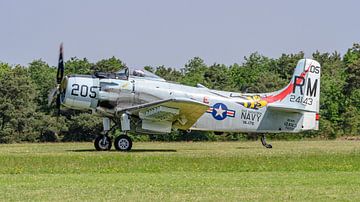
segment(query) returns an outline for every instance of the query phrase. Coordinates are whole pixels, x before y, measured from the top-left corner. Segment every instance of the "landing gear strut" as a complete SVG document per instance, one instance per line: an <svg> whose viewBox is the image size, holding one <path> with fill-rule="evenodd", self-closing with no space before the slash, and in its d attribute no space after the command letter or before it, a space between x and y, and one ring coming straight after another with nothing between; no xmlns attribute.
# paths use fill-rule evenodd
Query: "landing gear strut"
<svg viewBox="0 0 360 202"><path fill-rule="evenodd" d="M130 151L132 147L132 141L130 137L126 135L128 134L127 133L130 129L130 121L129 116L125 113L121 115L120 121L121 125L121 129L124 134L119 136L115 139L114 145L117 151Z"/></svg>
<svg viewBox="0 0 360 202"><path fill-rule="evenodd" d="M261 142L264 147L268 148L272 148L272 145L267 143L266 140L266 138L264 134L261 136Z"/></svg>
<svg viewBox="0 0 360 202"><path fill-rule="evenodd" d="M103 131L101 135L97 136L94 142L94 145L97 151L103 151L110 150L112 145L112 143L111 139L108 135L109 133L113 128L110 129L110 119L108 118L103 118Z"/></svg>

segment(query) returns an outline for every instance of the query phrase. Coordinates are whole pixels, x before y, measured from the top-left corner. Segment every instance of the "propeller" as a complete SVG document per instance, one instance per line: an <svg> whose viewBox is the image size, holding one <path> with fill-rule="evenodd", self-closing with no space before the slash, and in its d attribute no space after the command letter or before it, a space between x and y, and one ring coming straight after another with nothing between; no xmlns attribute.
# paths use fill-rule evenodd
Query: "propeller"
<svg viewBox="0 0 360 202"><path fill-rule="evenodd" d="M60 47L60 51L58 63L57 76L57 94L56 103L57 113L58 117L60 114L61 100L61 82L63 78L64 70L63 53L63 45L61 42Z"/></svg>
<svg viewBox="0 0 360 202"><path fill-rule="evenodd" d="M58 63L57 76L57 83L59 86L63 78L64 70L63 54L63 45L61 42L60 47L60 51Z"/></svg>
<svg viewBox="0 0 360 202"><path fill-rule="evenodd" d="M49 107L53 102L55 98L56 100L56 105L57 113L58 117L60 115L61 99L61 94L62 90L61 87L61 83L63 79L64 75L64 70L63 51L63 45L61 42L60 46L60 50L58 64L56 80L57 84L56 88L52 89L48 97L49 103L48 101ZM56 95L56 99L55 97Z"/></svg>

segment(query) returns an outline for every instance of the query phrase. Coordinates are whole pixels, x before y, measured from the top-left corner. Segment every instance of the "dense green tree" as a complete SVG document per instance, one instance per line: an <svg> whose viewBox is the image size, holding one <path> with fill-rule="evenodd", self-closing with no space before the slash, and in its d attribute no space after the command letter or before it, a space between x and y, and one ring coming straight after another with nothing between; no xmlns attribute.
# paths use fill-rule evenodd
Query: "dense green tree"
<svg viewBox="0 0 360 202"><path fill-rule="evenodd" d="M185 68L182 69L182 72L184 75L185 76L180 79L180 83L193 86L196 86L196 84L201 83L199 84L204 83L204 74L207 67L203 60L201 58L197 57L196 57L192 59L186 64L185 63Z"/></svg>
<svg viewBox="0 0 360 202"><path fill-rule="evenodd" d="M354 44L352 48L348 50L346 54L344 56L344 62L346 66L346 85L344 91L347 95L352 94L350 93L360 88L360 44Z"/></svg>
<svg viewBox="0 0 360 202"><path fill-rule="evenodd" d="M344 124L344 129L346 134L354 135L355 134L360 134L360 44L354 44L352 48L350 48L344 56L344 62L346 67L345 71L346 75L346 83L343 90L345 97L346 95L345 102L345 113L343 114Z"/></svg>
<svg viewBox="0 0 360 202"><path fill-rule="evenodd" d="M36 112L33 122L33 129L36 133L36 140L33 141L45 141L50 142L61 141L61 133L67 131L68 131L68 129L66 123L66 118L64 117L57 117L40 112L38 112L37 114Z"/></svg>
<svg viewBox="0 0 360 202"><path fill-rule="evenodd" d="M11 70L11 66L5 63L1 63L0 61L0 76L4 76L2 75L9 73Z"/></svg>
<svg viewBox="0 0 360 202"><path fill-rule="evenodd" d="M261 88L260 90L257 82L261 80L262 72L268 72L269 65L271 61L270 60L269 58L262 56L257 53L254 53L247 57L244 58L245 62L240 66L236 64L231 67L230 70L230 75L231 81L234 86L237 90L237 91L246 92L260 92Z"/></svg>
<svg viewBox="0 0 360 202"><path fill-rule="evenodd" d="M212 89L223 90L232 90L231 82L230 80L229 69L227 66L218 64L214 64L204 70L204 79L203 84L207 87Z"/></svg>
<svg viewBox="0 0 360 202"><path fill-rule="evenodd" d="M102 132L102 120L101 118L88 113L81 113L78 115L72 116L68 121L68 131L64 134L63 141L90 141L92 140L98 135Z"/></svg>
<svg viewBox="0 0 360 202"><path fill-rule="evenodd" d="M48 64L41 60L34 60L34 61L30 63L28 68L29 70L30 76L32 80L36 87L37 95L35 98L36 102L37 100L37 105L41 111L49 111L48 102L48 97L51 90L52 89L56 87L56 69L54 68L50 68Z"/></svg>
<svg viewBox="0 0 360 202"><path fill-rule="evenodd" d="M181 72L173 68L167 68L164 66L160 66L156 68L155 74L163 78L168 81L172 81L176 82L180 80L182 77L182 76Z"/></svg>
<svg viewBox="0 0 360 202"><path fill-rule="evenodd" d="M118 71L122 69L126 66L121 60L116 58L114 56L108 59L104 59L99 61L91 68L92 72L114 72Z"/></svg>
<svg viewBox="0 0 360 202"><path fill-rule="evenodd" d="M36 92L33 84L26 69L19 66L17 66L12 69L6 73L0 76L0 129L1 127L0 136L0 142L9 142L30 140L30 141L34 140L34 132L32 126L33 121L36 107L34 100L36 96Z"/></svg>
<svg viewBox="0 0 360 202"><path fill-rule="evenodd" d="M296 54L282 54L280 58L274 60L274 63L270 65L270 69L278 74L280 78L285 80L288 81L290 80L294 72L295 66L296 68L297 63L300 59L304 58L304 53L302 52L300 52Z"/></svg>
<svg viewBox="0 0 360 202"><path fill-rule="evenodd" d="M65 70L64 75L73 74L91 74L92 72L91 68L93 67L93 64L89 62L86 58L80 59L79 59L76 57L71 57L70 60L66 61L65 64Z"/></svg>
<svg viewBox="0 0 360 202"><path fill-rule="evenodd" d="M359 135L360 133L360 108L358 105L357 107L352 105L351 105L347 107L346 106L345 112L344 112L342 117L344 118L343 122L344 122L343 128L345 133L345 135ZM357 100L359 100L360 98L360 94L358 90L357 95Z"/></svg>
<svg viewBox="0 0 360 202"><path fill-rule="evenodd" d="M341 115L344 111L345 103L345 97L343 93L343 89L345 84L345 71L344 65L339 54L335 51L333 54L316 52L313 54L313 58L318 61L319 61L322 66L321 79L321 85L320 114L321 114L320 125L322 128L322 134L329 130L323 128L324 125L327 125L325 121L330 121L331 124L328 124L328 127L332 127L335 132L336 130L338 134L342 134L342 126L343 120Z"/></svg>

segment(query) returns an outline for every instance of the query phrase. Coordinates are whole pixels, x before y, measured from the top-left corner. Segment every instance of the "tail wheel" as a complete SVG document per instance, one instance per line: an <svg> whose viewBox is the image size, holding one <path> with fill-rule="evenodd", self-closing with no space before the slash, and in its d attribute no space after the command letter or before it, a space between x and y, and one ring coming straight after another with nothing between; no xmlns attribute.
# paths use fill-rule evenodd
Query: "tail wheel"
<svg viewBox="0 0 360 202"><path fill-rule="evenodd" d="M110 137L109 137L105 135L101 135L97 137L96 138L94 144L95 147L97 151L103 151L110 150L112 145L112 143Z"/></svg>
<svg viewBox="0 0 360 202"><path fill-rule="evenodd" d="M114 145L116 149L116 150L121 151L130 151L132 147L132 142L131 138L125 135L122 135L118 136L115 140Z"/></svg>
<svg viewBox="0 0 360 202"><path fill-rule="evenodd" d="M261 141L263 146L270 149L271 147L272 149L272 145L267 143L266 140L266 139L265 135L262 135L261 137Z"/></svg>

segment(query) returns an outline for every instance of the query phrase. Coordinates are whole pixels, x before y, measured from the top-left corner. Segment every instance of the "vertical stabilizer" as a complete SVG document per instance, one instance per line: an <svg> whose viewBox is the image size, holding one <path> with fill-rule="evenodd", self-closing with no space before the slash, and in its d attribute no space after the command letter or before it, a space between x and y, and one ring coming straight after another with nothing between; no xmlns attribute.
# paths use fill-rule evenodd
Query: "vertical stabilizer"
<svg viewBox="0 0 360 202"><path fill-rule="evenodd" d="M298 63L295 69L294 73L290 82L284 89L271 93L267 95L263 98L268 104L268 108L273 108L279 110L298 112L303 113L302 130L308 130L313 129L317 130L319 126L319 117L320 95L320 79L321 69L320 65L317 61L310 59L301 59Z"/></svg>
<svg viewBox="0 0 360 202"><path fill-rule="evenodd" d="M290 82L285 88L279 91L272 93L263 99L266 100L270 107L275 107L287 109L292 110L319 113L320 93L320 77L321 69L320 65L317 61L310 59L301 59L298 63L295 69L294 73Z"/></svg>

